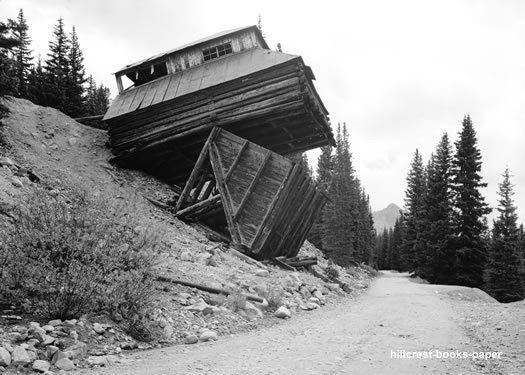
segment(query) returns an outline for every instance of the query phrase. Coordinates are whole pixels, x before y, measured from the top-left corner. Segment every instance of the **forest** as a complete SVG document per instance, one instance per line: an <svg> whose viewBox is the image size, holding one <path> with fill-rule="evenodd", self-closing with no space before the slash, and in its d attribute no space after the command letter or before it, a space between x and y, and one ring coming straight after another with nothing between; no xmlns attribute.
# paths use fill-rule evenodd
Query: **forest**
<svg viewBox="0 0 525 375"><path fill-rule="evenodd" d="M83 54L76 29L72 27L71 32L67 32L63 19L59 18L53 28L47 56L34 56L31 46L30 28L21 8L17 17L6 21L0 21L0 96L9 95L30 100L36 104L56 108L73 118L104 114L109 106L110 90L101 83L97 84L91 75L87 75L84 63Z"/></svg>
<svg viewBox="0 0 525 375"><path fill-rule="evenodd" d="M505 167L498 193L497 217L490 227L486 216L492 212L480 190L486 186L481 175L482 157L472 119L467 114L463 119L459 137L453 147L445 132L425 166L421 153L416 149L408 172L404 209L393 227L377 235L377 266L381 269L391 269L410 272L432 283L461 285L483 289L501 302L512 302L525 298L525 241L523 224L518 224L517 208L513 199L512 171Z"/></svg>

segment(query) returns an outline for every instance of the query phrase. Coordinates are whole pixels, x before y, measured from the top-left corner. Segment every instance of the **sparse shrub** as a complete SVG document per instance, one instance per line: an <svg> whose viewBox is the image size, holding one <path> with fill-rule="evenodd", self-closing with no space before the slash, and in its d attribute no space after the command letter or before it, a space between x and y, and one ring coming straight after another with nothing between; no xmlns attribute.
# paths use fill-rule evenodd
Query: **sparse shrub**
<svg viewBox="0 0 525 375"><path fill-rule="evenodd" d="M372 267L366 264L362 263L361 266L362 269L371 276L375 277L376 276L378 275L378 271Z"/></svg>
<svg viewBox="0 0 525 375"><path fill-rule="evenodd" d="M284 292L281 288L273 287L268 287L260 291L260 296L264 298L268 303L268 308L270 311L274 311L278 309L282 304L282 303L284 296Z"/></svg>
<svg viewBox="0 0 525 375"><path fill-rule="evenodd" d="M332 280L333 280L339 277L339 272L337 268L332 265L328 265L325 270L325 272L328 278Z"/></svg>
<svg viewBox="0 0 525 375"><path fill-rule="evenodd" d="M236 312L245 309L247 301L247 298L239 291L237 292L232 293L227 297L226 302L227 306L233 311Z"/></svg>
<svg viewBox="0 0 525 375"><path fill-rule="evenodd" d="M154 274L153 269L160 242L155 232L147 228L140 228L135 218L124 208L105 198L89 198L86 192L73 192L68 200L52 196L43 189L39 189L15 210L15 225L0 251L0 296L15 301L29 300L34 313L41 313L51 318L68 318L95 311L105 312L131 321L130 325L138 325L152 303Z"/></svg>

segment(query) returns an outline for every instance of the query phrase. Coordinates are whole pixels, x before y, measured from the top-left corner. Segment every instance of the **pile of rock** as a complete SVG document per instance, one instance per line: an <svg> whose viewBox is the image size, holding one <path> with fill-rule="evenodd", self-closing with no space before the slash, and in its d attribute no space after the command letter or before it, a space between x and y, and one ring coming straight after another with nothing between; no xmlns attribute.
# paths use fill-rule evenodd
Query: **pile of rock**
<svg viewBox="0 0 525 375"><path fill-rule="evenodd" d="M10 179L12 185L19 188L30 185L33 183L40 181L40 177L32 171L17 165L13 160L7 157L0 157L0 167L3 168L12 174L12 176Z"/></svg>

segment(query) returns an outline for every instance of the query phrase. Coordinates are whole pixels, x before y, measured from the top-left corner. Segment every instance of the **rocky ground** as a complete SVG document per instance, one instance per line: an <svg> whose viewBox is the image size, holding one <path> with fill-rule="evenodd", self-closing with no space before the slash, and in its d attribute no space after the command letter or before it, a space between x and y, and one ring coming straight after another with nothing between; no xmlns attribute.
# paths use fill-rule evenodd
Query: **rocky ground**
<svg viewBox="0 0 525 375"><path fill-rule="evenodd" d="M0 302L0 372L11 373L41 372L58 373L79 367L104 366L120 361L123 352L180 344L187 345L216 340L229 335L273 325L280 321L335 303L349 295L357 295L368 286L371 276L366 270L358 267L346 270L339 268L340 278L347 286L346 291L341 290L339 284L327 283L307 272L291 272L271 266L257 266L236 257L228 247L214 242L203 232L180 221L167 212L151 204L145 196L165 203L174 195L168 186L138 171L116 169L108 163L111 155L107 145L107 134L103 131L83 126L56 110L34 105L27 100L7 99L4 103L10 110L9 116L1 120L0 132L4 143L0 143L0 240L13 221L10 213L17 202L22 200L37 186L42 186L58 195L64 195L80 186L95 195L106 194L116 201L126 202L145 225L153 225L162 235L162 252L157 268L159 275L232 291L229 297L209 293L193 288L167 282L158 282L154 308L150 318L156 333L154 340L148 343L137 341L121 329L121 322L109 320L106 316L80 316L68 321L58 321L30 315L5 301ZM306 242L300 254L318 256L322 266L327 266L327 262L316 248ZM265 299L263 303L246 301L242 294L258 295Z"/></svg>

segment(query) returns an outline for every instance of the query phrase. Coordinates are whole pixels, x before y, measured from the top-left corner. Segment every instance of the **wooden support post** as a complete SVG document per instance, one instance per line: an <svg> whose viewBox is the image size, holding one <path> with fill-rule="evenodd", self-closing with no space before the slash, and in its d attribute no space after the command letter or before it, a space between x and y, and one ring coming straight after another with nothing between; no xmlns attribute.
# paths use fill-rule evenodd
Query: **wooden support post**
<svg viewBox="0 0 525 375"><path fill-rule="evenodd" d="M221 196L220 195L216 195L212 197L191 206L185 208L177 212L176 215L178 217L183 217L188 214L201 208L217 203L221 200Z"/></svg>
<svg viewBox="0 0 525 375"><path fill-rule="evenodd" d="M204 146L199 155L198 159L186 184L179 198L175 207L175 212L179 211L189 195L195 182L199 175L200 170L207 158L211 140L216 135L216 129L213 129Z"/></svg>
<svg viewBox="0 0 525 375"><path fill-rule="evenodd" d="M233 220L236 221L239 215L247 201L249 197L253 191L255 187L257 182L261 175L271 155L271 151L267 150L264 156L263 162L261 164L256 172L255 176L244 195L240 203L234 216Z"/></svg>

